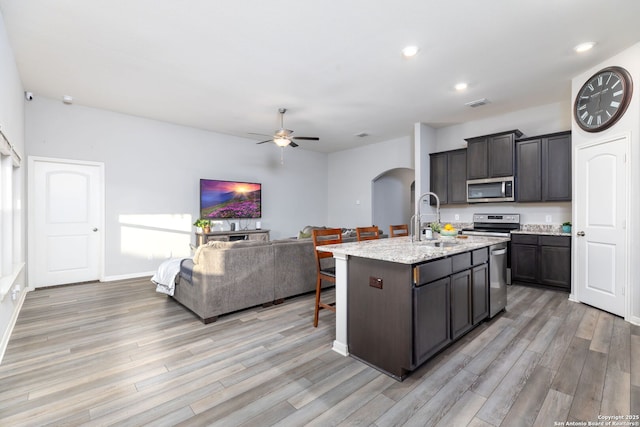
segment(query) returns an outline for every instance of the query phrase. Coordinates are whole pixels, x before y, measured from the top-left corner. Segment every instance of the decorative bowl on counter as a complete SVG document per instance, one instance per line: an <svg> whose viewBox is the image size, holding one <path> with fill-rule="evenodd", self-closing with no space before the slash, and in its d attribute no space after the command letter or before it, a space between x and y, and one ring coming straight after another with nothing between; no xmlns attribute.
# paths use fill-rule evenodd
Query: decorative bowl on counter
<svg viewBox="0 0 640 427"><path fill-rule="evenodd" d="M440 235L443 237L454 237L458 235L458 230L456 229L447 230L443 228L443 229L440 230Z"/></svg>

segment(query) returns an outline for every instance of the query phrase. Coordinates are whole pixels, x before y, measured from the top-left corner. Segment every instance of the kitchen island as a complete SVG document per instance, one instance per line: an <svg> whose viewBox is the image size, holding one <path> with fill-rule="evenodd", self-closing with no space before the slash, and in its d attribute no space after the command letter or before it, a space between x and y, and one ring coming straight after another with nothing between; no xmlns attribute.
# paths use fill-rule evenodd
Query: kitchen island
<svg viewBox="0 0 640 427"><path fill-rule="evenodd" d="M434 241L412 242L410 237L374 240L336 245L319 246L317 250L332 252L336 263L336 336L332 347L338 353L355 357L400 380L435 354L470 330L489 315L489 247L505 242L509 238L470 236L466 238L441 239Z"/></svg>

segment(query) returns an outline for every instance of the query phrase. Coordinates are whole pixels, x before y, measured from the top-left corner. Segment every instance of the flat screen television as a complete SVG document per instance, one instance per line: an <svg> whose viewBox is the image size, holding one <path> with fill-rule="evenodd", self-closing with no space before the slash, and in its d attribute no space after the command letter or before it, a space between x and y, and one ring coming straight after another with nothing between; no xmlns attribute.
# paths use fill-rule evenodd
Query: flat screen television
<svg viewBox="0 0 640 427"><path fill-rule="evenodd" d="M204 219L238 219L261 218L261 183L200 179L200 217Z"/></svg>

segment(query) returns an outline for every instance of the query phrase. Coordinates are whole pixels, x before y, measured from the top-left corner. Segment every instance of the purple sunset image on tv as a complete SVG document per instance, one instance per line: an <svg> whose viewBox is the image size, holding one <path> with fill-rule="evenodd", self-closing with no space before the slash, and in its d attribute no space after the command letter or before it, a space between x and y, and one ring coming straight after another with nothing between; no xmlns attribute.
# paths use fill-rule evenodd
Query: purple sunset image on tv
<svg viewBox="0 0 640 427"><path fill-rule="evenodd" d="M244 182L200 179L200 217L206 219L234 219L261 218L261 184Z"/></svg>

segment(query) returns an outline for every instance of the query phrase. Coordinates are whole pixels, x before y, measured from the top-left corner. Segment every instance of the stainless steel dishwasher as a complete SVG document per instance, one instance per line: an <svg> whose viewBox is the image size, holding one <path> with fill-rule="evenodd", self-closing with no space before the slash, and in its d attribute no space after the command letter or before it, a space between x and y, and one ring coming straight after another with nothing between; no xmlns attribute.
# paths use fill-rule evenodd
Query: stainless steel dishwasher
<svg viewBox="0 0 640 427"><path fill-rule="evenodd" d="M489 296L489 317L492 318L506 307L507 301L506 273L507 267L507 243L505 242L490 246L489 251L490 256L489 263L489 279L490 283Z"/></svg>

